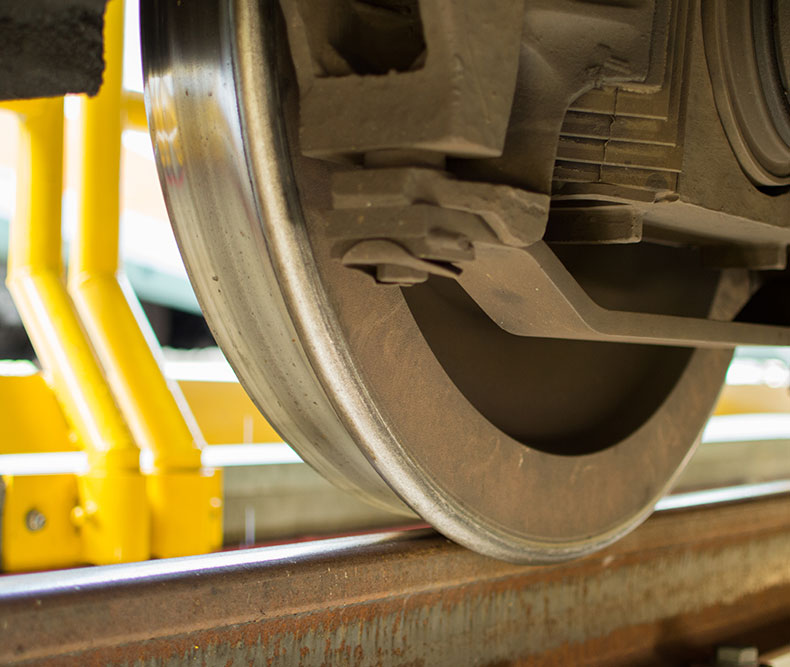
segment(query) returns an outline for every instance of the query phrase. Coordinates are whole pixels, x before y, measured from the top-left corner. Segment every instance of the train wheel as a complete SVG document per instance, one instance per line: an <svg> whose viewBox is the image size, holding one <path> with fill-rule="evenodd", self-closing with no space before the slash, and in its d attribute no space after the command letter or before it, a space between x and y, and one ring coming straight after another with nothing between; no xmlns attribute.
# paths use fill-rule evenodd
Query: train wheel
<svg viewBox="0 0 790 667"><path fill-rule="evenodd" d="M301 156L297 124L298 94L276 4L243 0L223 3L154 2L143 8L143 48L149 121L168 209L188 271L211 329L249 394L287 442L324 476L367 500L401 513L416 513L448 537L484 554L517 562L552 562L588 554L622 536L645 518L687 460L722 385L732 350L530 338L507 334L491 320L453 279L437 276L413 287L384 286L336 260L326 233L331 163ZM587 291L624 309L729 318L734 314L727 286L704 276L691 250L637 243L627 247L571 247L556 252Z"/></svg>

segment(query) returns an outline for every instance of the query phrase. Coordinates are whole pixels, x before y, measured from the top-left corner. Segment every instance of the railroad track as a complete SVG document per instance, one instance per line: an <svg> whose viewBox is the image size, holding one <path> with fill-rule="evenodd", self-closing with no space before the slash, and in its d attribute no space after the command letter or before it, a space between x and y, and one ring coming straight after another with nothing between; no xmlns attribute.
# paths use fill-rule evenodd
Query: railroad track
<svg viewBox="0 0 790 667"><path fill-rule="evenodd" d="M733 643L754 645L767 652L787 643L790 624L790 496L786 494L733 503L721 503L660 511L630 535L597 554L570 563L548 566L517 566L475 554L424 528L174 559L6 577L0 580L0 663L56 662L64 665L115 664L281 664L285 665L344 664L574 664L685 665L711 658L715 646Z"/></svg>

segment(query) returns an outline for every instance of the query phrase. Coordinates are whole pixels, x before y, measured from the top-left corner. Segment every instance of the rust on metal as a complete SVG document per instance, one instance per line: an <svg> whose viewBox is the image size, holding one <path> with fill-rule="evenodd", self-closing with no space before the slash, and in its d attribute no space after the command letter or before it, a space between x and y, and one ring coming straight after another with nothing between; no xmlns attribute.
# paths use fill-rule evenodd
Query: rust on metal
<svg viewBox="0 0 790 667"><path fill-rule="evenodd" d="M761 651L780 647L790 620L790 497L659 514L627 538L600 553L569 564L543 567L513 565L479 556L427 531L408 531L182 559L7 578L0 585L0 663L55 660L60 664L332 664L575 664L595 658L610 664L673 664L674 656L701 658L719 642L759 639Z"/></svg>

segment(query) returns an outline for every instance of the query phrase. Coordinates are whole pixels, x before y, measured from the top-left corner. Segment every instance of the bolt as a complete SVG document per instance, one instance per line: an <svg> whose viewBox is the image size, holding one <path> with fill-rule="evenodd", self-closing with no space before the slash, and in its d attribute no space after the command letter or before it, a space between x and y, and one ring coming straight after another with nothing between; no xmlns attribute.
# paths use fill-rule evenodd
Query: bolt
<svg viewBox="0 0 790 667"><path fill-rule="evenodd" d="M25 517L25 521L27 529L32 532L40 531L46 524L46 516L37 509L34 508L29 510Z"/></svg>

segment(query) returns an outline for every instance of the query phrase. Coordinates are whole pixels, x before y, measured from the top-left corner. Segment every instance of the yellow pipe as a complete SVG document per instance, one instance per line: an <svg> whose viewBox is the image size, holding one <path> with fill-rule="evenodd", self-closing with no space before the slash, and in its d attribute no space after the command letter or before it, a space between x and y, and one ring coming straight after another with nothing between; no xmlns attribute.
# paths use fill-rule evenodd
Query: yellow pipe
<svg viewBox="0 0 790 667"><path fill-rule="evenodd" d="M148 133L148 127L143 95L139 93L128 91L123 91L121 100L123 116L123 127Z"/></svg>
<svg viewBox="0 0 790 667"><path fill-rule="evenodd" d="M80 519L85 560L95 563L108 563L143 559L149 556L149 525L144 483L138 469L139 453L114 401L64 285L61 252L61 217L63 138L63 98L52 98L5 105L17 112L20 123L19 162L17 172L17 208L11 225L7 283L41 363L66 416L89 457L89 473L80 478Z"/></svg>
<svg viewBox="0 0 790 667"><path fill-rule="evenodd" d="M202 435L190 429L124 294L119 281L119 184L122 110L123 0L110 0L105 17L105 69L103 86L97 96L83 101L82 127L83 147L80 192L81 209L69 267L69 289L104 370L111 389L138 444L153 454L153 471L147 480L152 517L152 554L162 557L204 552L221 546L220 476L217 471L202 470L201 456Z"/></svg>

